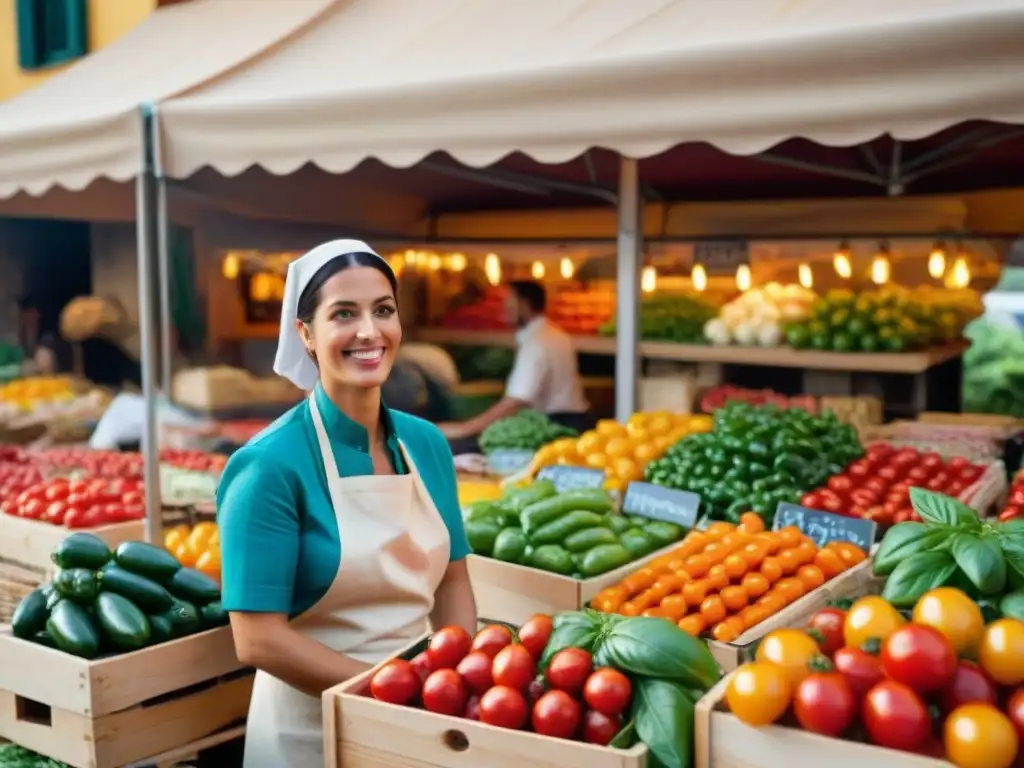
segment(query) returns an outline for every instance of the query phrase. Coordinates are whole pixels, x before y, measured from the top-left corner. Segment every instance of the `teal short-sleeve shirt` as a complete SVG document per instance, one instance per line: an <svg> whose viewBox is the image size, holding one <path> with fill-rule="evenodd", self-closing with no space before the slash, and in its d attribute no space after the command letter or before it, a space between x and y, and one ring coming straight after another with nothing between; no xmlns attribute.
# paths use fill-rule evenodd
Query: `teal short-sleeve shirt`
<svg viewBox="0 0 1024 768"><path fill-rule="evenodd" d="M238 450L227 463L217 490L217 512L222 554L223 607L228 611L285 613L295 617L314 605L327 593L336 575L344 550L327 486L325 472L307 398ZM453 459L447 441L434 425L413 416L381 407L389 454L398 474L408 471L399 447L399 439L410 456L450 535L450 561L462 560L469 552L459 502ZM341 477L351 477L373 474L366 429L345 417L318 384L314 393Z"/></svg>

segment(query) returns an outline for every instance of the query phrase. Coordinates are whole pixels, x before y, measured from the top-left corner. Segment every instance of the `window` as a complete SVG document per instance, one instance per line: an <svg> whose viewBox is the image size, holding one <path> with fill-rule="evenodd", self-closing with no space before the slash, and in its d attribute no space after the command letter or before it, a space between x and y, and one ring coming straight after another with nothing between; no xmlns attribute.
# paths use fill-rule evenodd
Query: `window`
<svg viewBox="0 0 1024 768"><path fill-rule="evenodd" d="M65 63L85 55L87 51L87 17L86 0L17 0L16 11L20 68L27 70L40 69Z"/></svg>

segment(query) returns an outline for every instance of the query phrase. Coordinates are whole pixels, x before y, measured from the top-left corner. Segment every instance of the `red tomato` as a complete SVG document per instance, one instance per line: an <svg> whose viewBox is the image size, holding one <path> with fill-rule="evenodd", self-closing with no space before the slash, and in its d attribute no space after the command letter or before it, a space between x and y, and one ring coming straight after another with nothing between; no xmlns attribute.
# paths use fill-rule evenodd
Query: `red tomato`
<svg viewBox="0 0 1024 768"><path fill-rule="evenodd" d="M920 455L919 465L926 469L934 471L944 468L944 462L942 457L938 453L932 452L927 452Z"/></svg>
<svg viewBox="0 0 1024 768"><path fill-rule="evenodd" d="M387 663L376 672L371 679L370 688L372 696L376 699L394 704L405 705L412 701L419 692L421 681L412 665L407 661L396 659Z"/></svg>
<svg viewBox="0 0 1024 768"><path fill-rule="evenodd" d="M492 674L495 684L513 688L517 690L525 690L536 674L536 669L534 659L524 645L509 645L499 651L492 663Z"/></svg>
<svg viewBox="0 0 1024 768"><path fill-rule="evenodd" d="M54 525L62 525L66 512L66 504L62 501L53 501L48 506L41 519Z"/></svg>
<svg viewBox="0 0 1024 768"><path fill-rule="evenodd" d="M867 460L872 463L877 463L885 460L889 458L895 453L895 449L890 445L886 443L875 443L867 447L866 454Z"/></svg>
<svg viewBox="0 0 1024 768"><path fill-rule="evenodd" d="M417 673L421 681L426 679L435 669L432 661L428 653L425 651L416 655L410 662L412 666Z"/></svg>
<svg viewBox="0 0 1024 768"><path fill-rule="evenodd" d="M875 474L878 479L886 482L886 484L890 484L896 482L901 475L901 471L899 468L891 466L886 466L878 469Z"/></svg>
<svg viewBox="0 0 1024 768"><path fill-rule="evenodd" d="M583 699L591 709L611 717L619 716L629 705L631 696L631 685L629 679L619 671L609 668L602 668L591 674L586 680L583 687Z"/></svg>
<svg viewBox="0 0 1024 768"><path fill-rule="evenodd" d="M85 513L80 507L69 505L66 510L63 525L70 529L77 529L87 527Z"/></svg>
<svg viewBox="0 0 1024 768"><path fill-rule="evenodd" d="M1014 487L1009 496L1008 503L1020 506L1024 506L1024 485L1019 485Z"/></svg>
<svg viewBox="0 0 1024 768"><path fill-rule="evenodd" d="M424 708L432 712L449 715L457 715L464 711L467 699L467 692L462 677L452 669L443 668L432 672L423 683L422 694Z"/></svg>
<svg viewBox="0 0 1024 768"><path fill-rule="evenodd" d="M871 464L867 461L863 460L859 460L851 464L846 470L847 474L853 478L860 479L866 478L871 474L872 470Z"/></svg>
<svg viewBox="0 0 1024 768"><path fill-rule="evenodd" d="M859 488L852 491L849 496L850 500L852 504L864 507L870 507L876 505L879 500L879 495L873 491L865 488Z"/></svg>
<svg viewBox="0 0 1024 768"><path fill-rule="evenodd" d="M930 472L922 467L912 467L907 473L908 484L912 481L916 483L926 483L930 478Z"/></svg>
<svg viewBox="0 0 1024 768"><path fill-rule="evenodd" d="M799 723L805 730L833 737L837 737L849 729L856 718L858 709L857 700L852 689L847 681L840 673L814 673L803 679L797 687L793 701L794 712Z"/></svg>
<svg viewBox="0 0 1024 768"><path fill-rule="evenodd" d="M932 725L926 705L919 695L907 686L893 680L884 680L873 687L865 697L862 709L862 717L871 742L881 746L894 749L911 750L919 749L927 743L932 735Z"/></svg>
<svg viewBox="0 0 1024 768"><path fill-rule="evenodd" d="M583 742L605 746L609 744L622 728L621 720L617 717L610 717L595 710L588 710L583 714L582 738Z"/></svg>
<svg viewBox="0 0 1024 768"><path fill-rule="evenodd" d="M853 488L853 484L852 479L844 475L836 475L829 478L826 486L835 493L841 495L848 494Z"/></svg>
<svg viewBox="0 0 1024 768"><path fill-rule="evenodd" d="M1011 505L1008 506L1000 513L998 518L999 522L1005 522L1021 517L1023 507Z"/></svg>
<svg viewBox="0 0 1024 768"><path fill-rule="evenodd" d="M960 472L959 479L967 485L971 485L979 479L983 471L982 468L974 466L969 466L963 468Z"/></svg>
<svg viewBox="0 0 1024 768"><path fill-rule="evenodd" d="M1017 687L1009 697L1005 710L1016 730L1020 739L1024 744L1024 687Z"/></svg>
<svg viewBox="0 0 1024 768"><path fill-rule="evenodd" d="M498 727L513 729L520 729L526 724L528 709L526 701L519 691L508 687L499 685L492 688L485 692L480 700L480 721Z"/></svg>
<svg viewBox="0 0 1024 768"><path fill-rule="evenodd" d="M529 619L520 628L517 634L519 643L525 646L535 661L539 661L549 640L552 630L552 617L542 614L537 614Z"/></svg>
<svg viewBox="0 0 1024 768"><path fill-rule="evenodd" d="M948 484L944 492L953 497L958 497L963 493L967 486L961 480L954 480Z"/></svg>
<svg viewBox="0 0 1024 768"><path fill-rule="evenodd" d="M470 650L472 643L472 638L464 628L457 626L448 626L437 631L430 638L426 652L430 657L435 669L454 669Z"/></svg>
<svg viewBox="0 0 1024 768"><path fill-rule="evenodd" d="M924 486L929 490L936 492L942 492L945 488L948 482L948 478L944 473L940 473L930 479Z"/></svg>
<svg viewBox="0 0 1024 768"><path fill-rule="evenodd" d="M46 488L45 495L46 500L51 501L62 501L66 499L68 495L68 485L66 481L58 480L52 483Z"/></svg>
<svg viewBox="0 0 1024 768"><path fill-rule="evenodd" d="M948 713L963 704L972 703L983 703L996 704L997 692L994 684L984 671L976 664L967 660L959 660L954 678L951 683L941 694L942 707L944 712Z"/></svg>
<svg viewBox="0 0 1024 768"><path fill-rule="evenodd" d="M882 479L876 477L868 479L865 483L863 487L880 497L884 496L888 488L888 482Z"/></svg>
<svg viewBox="0 0 1024 768"><path fill-rule="evenodd" d="M546 693L534 704L531 721L534 731L539 734L566 739L572 738L576 732L581 716L580 705L574 698L564 691L560 690L551 690Z"/></svg>
<svg viewBox="0 0 1024 768"><path fill-rule="evenodd" d="M807 627L815 632L817 641L822 653L830 657L844 645L844 625L846 617L846 612L840 609L832 607L826 607L813 615Z"/></svg>
<svg viewBox="0 0 1024 768"><path fill-rule="evenodd" d="M46 503L40 499L36 498L31 498L25 504L20 505L20 516L29 519L40 520L46 509Z"/></svg>
<svg viewBox="0 0 1024 768"><path fill-rule="evenodd" d="M559 651L551 660L546 675L548 683L554 688L567 692L575 696L581 692L584 685L592 670L592 661L591 656L587 651L577 648L570 647Z"/></svg>
<svg viewBox="0 0 1024 768"><path fill-rule="evenodd" d="M939 691L945 688L953 681L957 671L957 657L954 647L944 635L932 627L908 623L888 637L882 645L880 657L887 676L896 681L908 686L918 693L925 694Z"/></svg>
<svg viewBox="0 0 1024 768"><path fill-rule="evenodd" d="M814 509L820 509L821 499L820 494L816 492L810 492L805 494L801 498L801 505L807 508Z"/></svg>
<svg viewBox="0 0 1024 768"><path fill-rule="evenodd" d="M480 721L480 697L473 695L468 697L462 717L466 719L476 721Z"/></svg>
<svg viewBox="0 0 1024 768"><path fill-rule="evenodd" d="M481 629L472 640L471 650L484 652L487 656L493 659L501 649L512 643L513 637L509 629L501 625L490 625Z"/></svg>
<svg viewBox="0 0 1024 768"><path fill-rule="evenodd" d="M126 506L140 505L144 503L143 494L136 490L132 490L124 493L121 497L121 503Z"/></svg>
<svg viewBox="0 0 1024 768"><path fill-rule="evenodd" d="M873 687L884 679L885 674L880 659L859 648L843 647L835 652L832 659L835 670L846 678L856 696L863 697Z"/></svg>
<svg viewBox="0 0 1024 768"><path fill-rule="evenodd" d="M970 461L963 457L952 457L947 463L947 467L952 471L959 471L967 467L971 466Z"/></svg>
<svg viewBox="0 0 1024 768"><path fill-rule="evenodd" d="M890 457L890 464L897 466L912 466L917 464L920 459L920 455L918 451L912 448L906 447L898 451Z"/></svg>
<svg viewBox="0 0 1024 768"><path fill-rule="evenodd" d="M482 694L494 685L491 669L492 659L485 651L473 651L463 658L457 666L456 670L465 682L468 689L474 694Z"/></svg>
<svg viewBox="0 0 1024 768"><path fill-rule="evenodd" d="M823 498L818 509L835 514L841 514L844 506L842 500L835 498Z"/></svg>

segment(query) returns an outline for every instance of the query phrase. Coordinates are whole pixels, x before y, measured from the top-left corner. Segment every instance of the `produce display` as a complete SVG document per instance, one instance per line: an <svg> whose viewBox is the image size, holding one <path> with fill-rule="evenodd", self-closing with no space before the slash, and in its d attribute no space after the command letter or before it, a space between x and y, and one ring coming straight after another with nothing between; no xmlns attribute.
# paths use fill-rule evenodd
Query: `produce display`
<svg viewBox="0 0 1024 768"><path fill-rule="evenodd" d="M730 642L801 597L866 559L866 552L847 542L831 542L821 549L794 526L766 532L761 516L747 512L738 526L716 521L704 531L691 531L679 546L595 596L590 603L591 608L605 613L666 619L693 636L706 634L719 642Z"/></svg>
<svg viewBox="0 0 1024 768"><path fill-rule="evenodd" d="M483 430L479 439L480 448L486 453L504 449L534 451L557 439L577 437L578 433L551 420L544 414L534 410L524 410L512 416L498 420Z"/></svg>
<svg viewBox="0 0 1024 768"><path fill-rule="evenodd" d="M654 619L605 616L588 612L569 612L552 616L535 615L516 632L503 625L488 625L472 636L462 627L446 627L432 634L424 649L411 659L395 659L385 664L371 677L369 694L393 705L414 706L442 715L466 718L502 728L530 731L548 737L574 740L625 749L643 741L651 752L650 765L686 768L693 765L694 704L720 678L719 668L703 643L668 623Z"/></svg>
<svg viewBox="0 0 1024 768"><path fill-rule="evenodd" d="M466 531L471 549L476 554L576 578L590 578L628 564L680 539L684 532L679 526L642 517L620 515L614 512L611 498L602 489L582 489L557 493L553 483L545 478L523 488L511 488L499 501L471 504L466 513Z"/></svg>
<svg viewBox="0 0 1024 768"><path fill-rule="evenodd" d="M705 415L678 415L661 411L633 414L625 425L613 420L602 420L594 430L587 431L577 439L567 438L554 441L539 450L527 470L532 475L544 467L558 464L589 467L604 470L606 474L606 489L621 491L632 481L641 480L649 463L665 454L670 447L686 436L709 431L712 427L712 419Z"/></svg>
<svg viewBox="0 0 1024 768"><path fill-rule="evenodd" d="M937 453L929 452L922 453L912 447L897 448L885 442L869 444L863 457L851 463L843 472L834 474L823 486L802 496L800 502L803 506L836 514L873 520L883 527L909 520L919 522L920 518L911 505L910 490L918 486L957 498L983 475L985 468L958 457L945 460Z"/></svg>
<svg viewBox="0 0 1024 768"><path fill-rule="evenodd" d="M719 308L710 297L701 294L666 293L646 296L640 302L640 331L642 340L659 341L668 341L687 344L704 343L703 329L706 323L716 316ZM617 332L616 320L613 318L600 328L600 334L613 337Z"/></svg>
<svg viewBox="0 0 1024 768"><path fill-rule="evenodd" d="M219 532L216 522L204 521L190 527L186 525L177 525L164 531L164 547L184 566L193 568L220 583L221 579L221 558Z"/></svg>
<svg viewBox="0 0 1024 768"><path fill-rule="evenodd" d="M756 727L777 723L833 738L844 738L948 761L959 768L1010 768L1017 759L1024 721L1024 623L1012 617L985 621L982 610L966 593L954 588L944 587L925 591L902 612L881 597L862 597L845 610L837 607L825 608L811 619L809 630L781 629L767 635L757 649L755 661L739 667L729 682L724 701L733 715L743 722Z"/></svg>
<svg viewBox="0 0 1024 768"><path fill-rule="evenodd" d="M615 316L616 297L614 289L571 289L569 290L556 290L548 303L547 314L550 320L570 334L589 335L596 335L600 327Z"/></svg>
<svg viewBox="0 0 1024 768"><path fill-rule="evenodd" d="M724 305L716 317L707 321L702 328L703 337L710 343L717 345L735 344L749 346L775 347L785 342L783 330L786 324L805 320L811 313L811 308L818 295L797 284L782 285L773 281L762 288L749 289L732 301Z"/></svg>
<svg viewBox="0 0 1024 768"><path fill-rule="evenodd" d="M453 307L446 313L441 322L443 328L479 331L497 331L510 329L507 306L508 296L508 288L504 286L487 286L479 299L471 303Z"/></svg>
<svg viewBox="0 0 1024 768"><path fill-rule="evenodd" d="M92 659L101 655L128 652L227 624L228 619L220 604L220 587L216 582L196 570L184 567L172 556L161 548L139 541L122 542L112 553L103 540L84 532L76 532L65 538L52 552L51 558L58 570L52 581L42 585L25 597L16 608L11 621L11 630L16 637L46 645L75 656Z"/></svg>
<svg viewBox="0 0 1024 768"><path fill-rule="evenodd" d="M23 748L14 743L0 744L0 768L71 768L68 764L58 761Z"/></svg>
<svg viewBox="0 0 1024 768"><path fill-rule="evenodd" d="M56 478L36 483L11 496L5 496L0 505L0 513L69 528L91 528L104 525L144 519L146 515L144 490L142 480L136 477L100 477L90 479L76 479Z"/></svg>
<svg viewBox="0 0 1024 768"><path fill-rule="evenodd" d="M20 411L30 411L42 404L71 401L78 395L73 382L69 377L57 376L46 376L15 379L0 386L0 406L11 406Z"/></svg>
<svg viewBox="0 0 1024 768"><path fill-rule="evenodd" d="M863 456L855 428L839 422L833 411L815 415L799 408L782 409L772 406L759 407L732 401L713 415L713 432L688 436L676 443L663 458L650 463L645 472L645 480L659 485L698 493L702 498L702 509L706 517L738 523L743 513L751 510L770 522L779 501L797 503L805 492L824 483L830 475L840 473L851 461Z"/></svg>
<svg viewBox="0 0 1024 768"><path fill-rule="evenodd" d="M95 477L137 477L143 474L144 460L142 454L137 452L102 451L80 448L55 448L31 453L31 459L47 472L67 472L80 471ZM226 462L227 456L197 451L186 451L170 449L161 449L161 463L184 470L203 472L221 472Z"/></svg>
<svg viewBox="0 0 1024 768"><path fill-rule="evenodd" d="M1006 504L1000 512L998 518L1000 522L1007 522L1024 516L1024 472L1019 472L1012 482Z"/></svg>
<svg viewBox="0 0 1024 768"><path fill-rule="evenodd" d="M770 389L750 389L727 384L723 384L707 390L700 401L700 410L706 413L711 413L725 406L730 402L737 401L757 406L773 405L779 408L800 408L816 414L819 410L817 398L810 396L787 396Z"/></svg>
<svg viewBox="0 0 1024 768"><path fill-rule="evenodd" d="M1019 326L1004 323L1001 319L991 319L981 318L971 323L964 334L970 339L970 345L963 355L963 408L965 412L1009 415L1017 419L1024 419L1024 334Z"/></svg>

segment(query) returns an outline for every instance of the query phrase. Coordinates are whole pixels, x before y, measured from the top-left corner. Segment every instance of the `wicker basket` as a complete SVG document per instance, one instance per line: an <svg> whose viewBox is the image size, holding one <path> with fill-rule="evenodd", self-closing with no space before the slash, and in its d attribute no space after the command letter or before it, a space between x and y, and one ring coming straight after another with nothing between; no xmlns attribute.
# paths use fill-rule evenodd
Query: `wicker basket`
<svg viewBox="0 0 1024 768"><path fill-rule="evenodd" d="M9 624L16 608L23 598L29 594L46 579L46 575L40 570L6 560L0 558L0 625Z"/></svg>
<svg viewBox="0 0 1024 768"><path fill-rule="evenodd" d="M1002 458L1003 444L1009 435L1006 427L960 426L904 421L898 421L878 427L860 430L862 442L884 441L900 446L910 447L923 451L934 451L948 458L959 456L977 463L987 464Z"/></svg>

